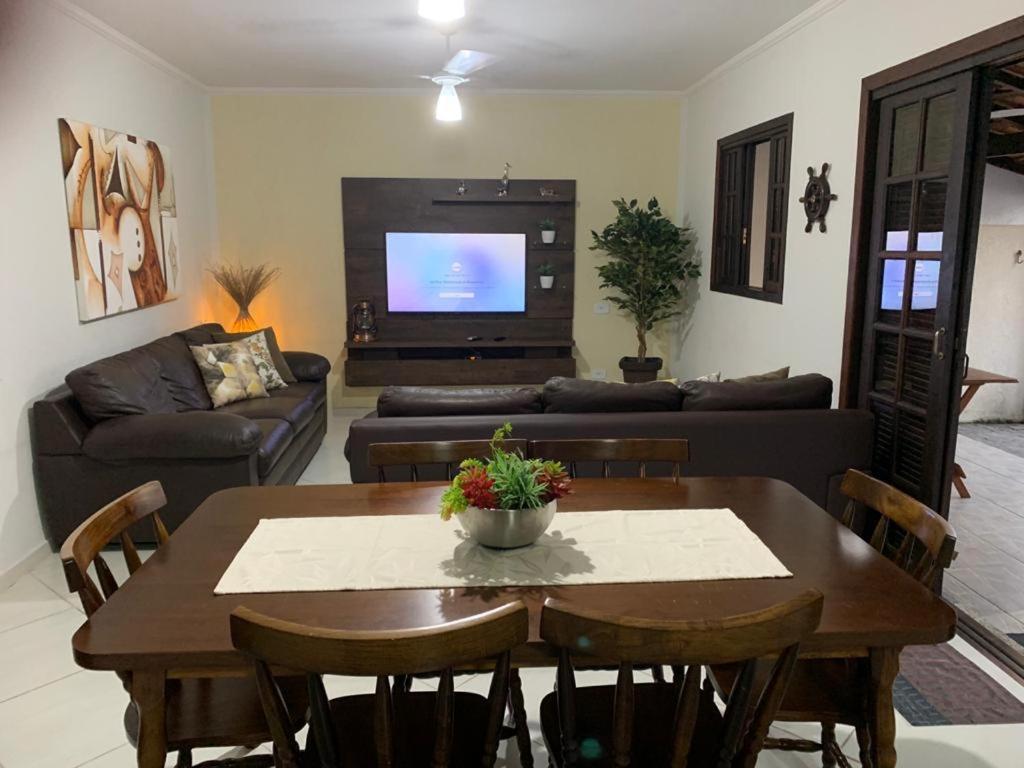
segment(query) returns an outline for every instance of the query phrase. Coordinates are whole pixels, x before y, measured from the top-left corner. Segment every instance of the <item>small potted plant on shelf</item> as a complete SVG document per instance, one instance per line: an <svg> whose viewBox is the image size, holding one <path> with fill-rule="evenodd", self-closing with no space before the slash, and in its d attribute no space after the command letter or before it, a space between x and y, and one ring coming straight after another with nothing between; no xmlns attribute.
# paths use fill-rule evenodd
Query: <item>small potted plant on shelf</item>
<svg viewBox="0 0 1024 768"><path fill-rule="evenodd" d="M483 459L466 459L460 465L460 470L442 496L440 513L445 521L456 515L461 526L472 539L485 546L502 549L516 548L532 544L546 531L554 516L558 499L570 492L571 481L564 467L558 462L524 458L518 451L505 451L504 442L513 429L508 422L495 431L490 444L490 457Z"/></svg>
<svg viewBox="0 0 1024 768"><path fill-rule="evenodd" d="M619 363L625 382L654 381L662 365L661 357L647 358L646 335L657 323L682 313L682 286L686 280L700 277L700 267L689 252L692 230L674 225L661 211L657 199L652 197L646 206L640 206L635 198L628 203L623 199L613 201L618 217L600 233L592 230L593 244L590 249L606 252L609 262L597 266L601 287L615 290L618 294L605 297L633 318L638 344L637 357L623 357Z"/></svg>
<svg viewBox="0 0 1024 768"><path fill-rule="evenodd" d="M538 268L539 281L542 289L550 289L553 287L555 278L555 267L550 263L543 263Z"/></svg>
<svg viewBox="0 0 1024 768"><path fill-rule="evenodd" d="M556 229L555 222L549 218L545 218L540 223L541 239L543 244L554 244L556 237Z"/></svg>

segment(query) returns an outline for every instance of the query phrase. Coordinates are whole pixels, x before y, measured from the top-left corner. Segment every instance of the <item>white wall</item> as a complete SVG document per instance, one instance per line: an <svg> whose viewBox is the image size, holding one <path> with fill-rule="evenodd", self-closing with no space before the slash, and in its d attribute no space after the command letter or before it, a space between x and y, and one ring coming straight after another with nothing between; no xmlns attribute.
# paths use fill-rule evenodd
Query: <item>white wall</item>
<svg viewBox="0 0 1024 768"><path fill-rule="evenodd" d="M1024 264L1018 264L1015 253L1024 250L1024 176L993 166L987 166L973 285L967 349L972 367L1012 376L1024 382ZM1024 384L983 385L964 413L961 421L1024 421Z"/></svg>
<svg viewBox="0 0 1024 768"><path fill-rule="evenodd" d="M707 268L710 264L716 142L719 138L789 112L795 112L783 305L710 292L707 273L701 280L691 324L681 335L672 373L685 377L721 369L726 376L739 375L791 365L794 373L820 371L838 382L841 360L860 87L864 77L1024 13L1020 0L975 0L969 3L927 0L823 0L788 26L788 35L776 33L775 43L746 54L685 95L681 171L681 209L695 226ZM832 163L831 185L838 197L828 216L828 234L804 234L805 216L797 200L803 189L808 165L819 168L822 162Z"/></svg>
<svg viewBox="0 0 1024 768"><path fill-rule="evenodd" d="M189 324L204 314L201 295L202 264L213 244L208 97L203 89L140 55L128 42L102 34L48 0L0 0L0 210L0 361L0 581L44 543L34 496L27 417L31 402L60 383L71 367L146 341ZM175 302L82 326L78 323L56 121L62 116L132 132L169 147L176 179L184 270L183 297Z"/></svg>

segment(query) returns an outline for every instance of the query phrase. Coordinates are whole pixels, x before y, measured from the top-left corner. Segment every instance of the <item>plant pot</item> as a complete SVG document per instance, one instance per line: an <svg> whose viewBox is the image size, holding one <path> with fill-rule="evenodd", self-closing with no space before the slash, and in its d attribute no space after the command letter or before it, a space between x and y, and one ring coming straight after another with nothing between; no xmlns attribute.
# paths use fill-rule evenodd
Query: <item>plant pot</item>
<svg viewBox="0 0 1024 768"><path fill-rule="evenodd" d="M539 278L540 285L542 289L550 289L554 286L555 275L540 275Z"/></svg>
<svg viewBox="0 0 1024 768"><path fill-rule="evenodd" d="M619 366L623 373L623 378L626 383L638 383L655 381L662 366L662 359L657 357L647 357L642 363L635 357L622 357L619 362Z"/></svg>
<svg viewBox="0 0 1024 768"><path fill-rule="evenodd" d="M541 237L542 243L547 244L554 244L556 237L556 230L541 230Z"/></svg>
<svg viewBox="0 0 1024 768"><path fill-rule="evenodd" d="M483 546L499 549L509 549L527 546L534 543L547 529L552 521L557 507L557 501L552 501L540 508L507 510L483 509L471 506L456 516L461 526L472 539Z"/></svg>

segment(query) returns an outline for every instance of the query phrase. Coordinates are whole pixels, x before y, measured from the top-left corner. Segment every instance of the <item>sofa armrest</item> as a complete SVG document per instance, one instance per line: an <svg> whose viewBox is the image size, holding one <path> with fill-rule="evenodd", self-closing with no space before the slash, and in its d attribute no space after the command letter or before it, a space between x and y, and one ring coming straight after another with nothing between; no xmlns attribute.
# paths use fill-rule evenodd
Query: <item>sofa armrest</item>
<svg viewBox="0 0 1024 768"><path fill-rule="evenodd" d="M206 411L192 411L172 414L129 415L100 422L90 430L83 443L84 453L92 458L103 461L151 459L218 459L251 455L258 449L262 437L260 429L253 421L235 414Z"/></svg>
<svg viewBox="0 0 1024 768"><path fill-rule="evenodd" d="M298 381L317 382L325 379L332 368L329 362L325 357L315 353L296 351L283 351L282 354L292 372Z"/></svg>

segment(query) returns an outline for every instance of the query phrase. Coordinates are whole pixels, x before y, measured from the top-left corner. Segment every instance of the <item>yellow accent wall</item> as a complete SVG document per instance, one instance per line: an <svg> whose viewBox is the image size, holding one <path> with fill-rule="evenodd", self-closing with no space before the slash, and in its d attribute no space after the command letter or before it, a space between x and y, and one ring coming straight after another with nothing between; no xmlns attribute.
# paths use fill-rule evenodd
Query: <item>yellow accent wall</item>
<svg viewBox="0 0 1024 768"><path fill-rule="evenodd" d="M621 380L617 359L637 352L631 323L615 312L595 316L592 305L602 298L593 266L605 257L588 250L591 229L601 228L613 218L612 198L657 196L670 216L676 212L679 163L680 111L678 98L636 95L542 95L463 93L464 121L454 124L439 124L433 117L435 90L426 86L422 93L309 94L271 92L215 95L212 99L215 187L221 258L252 263L267 261L281 268L281 277L252 308L258 322L274 325L286 348L314 350L328 357L339 376L343 366L346 319L340 180L343 176L499 178L505 161L511 162L513 185L517 178L565 178L578 180L574 335L580 376L602 367L610 379ZM378 390L334 385L334 406L361 406L373 403ZM649 353L668 358L668 350L679 345L668 327L649 342ZM228 324L233 317L231 304L211 288L217 319Z"/></svg>

